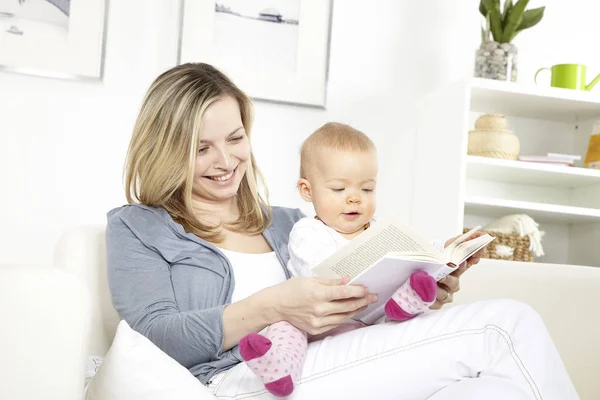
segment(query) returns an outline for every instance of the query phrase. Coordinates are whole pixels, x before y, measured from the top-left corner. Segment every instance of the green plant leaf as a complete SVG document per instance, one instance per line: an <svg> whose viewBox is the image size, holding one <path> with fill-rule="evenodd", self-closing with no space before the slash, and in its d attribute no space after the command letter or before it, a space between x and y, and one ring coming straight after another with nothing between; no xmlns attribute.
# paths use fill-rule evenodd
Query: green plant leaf
<svg viewBox="0 0 600 400"><path fill-rule="evenodd" d="M517 27L517 31L519 31L530 28L534 26L540 22L543 17L545 7L542 7L534 9L528 10L524 12L521 22Z"/></svg>
<svg viewBox="0 0 600 400"><path fill-rule="evenodd" d="M529 0L518 0L516 4L510 9L508 14L506 24L503 30L501 37L501 42L506 43L510 42L514 36L518 26L521 23L525 8L527 7Z"/></svg>
<svg viewBox="0 0 600 400"><path fill-rule="evenodd" d="M508 15L513 6L513 1L511 0L505 0L504 6L502 14L502 22L503 28L506 26L507 18Z"/></svg>
<svg viewBox="0 0 600 400"><path fill-rule="evenodd" d="M485 7L483 0L480 0L479 9L479 11L483 17L486 17L487 15L487 9Z"/></svg>
<svg viewBox="0 0 600 400"><path fill-rule="evenodd" d="M493 37L495 41L500 42L503 33L502 26L501 15L498 0L483 0L489 16L490 20L490 26Z"/></svg>

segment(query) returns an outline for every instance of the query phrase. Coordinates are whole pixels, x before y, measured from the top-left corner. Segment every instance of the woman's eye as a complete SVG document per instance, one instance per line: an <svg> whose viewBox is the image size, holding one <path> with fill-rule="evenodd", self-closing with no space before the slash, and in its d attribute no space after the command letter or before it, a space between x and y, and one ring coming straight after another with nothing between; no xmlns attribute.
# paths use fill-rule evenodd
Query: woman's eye
<svg viewBox="0 0 600 400"><path fill-rule="evenodd" d="M344 188L332 188L332 191L337 192L341 192L345 190Z"/></svg>
<svg viewBox="0 0 600 400"><path fill-rule="evenodd" d="M230 142L237 142L241 141L244 137L243 136L240 136L232 138L231 137Z"/></svg>
<svg viewBox="0 0 600 400"><path fill-rule="evenodd" d="M208 150L208 147L203 147L199 149L198 152L199 155L205 154Z"/></svg>
<svg viewBox="0 0 600 400"><path fill-rule="evenodd" d="M361 189L365 192L373 192L373 189Z"/></svg>

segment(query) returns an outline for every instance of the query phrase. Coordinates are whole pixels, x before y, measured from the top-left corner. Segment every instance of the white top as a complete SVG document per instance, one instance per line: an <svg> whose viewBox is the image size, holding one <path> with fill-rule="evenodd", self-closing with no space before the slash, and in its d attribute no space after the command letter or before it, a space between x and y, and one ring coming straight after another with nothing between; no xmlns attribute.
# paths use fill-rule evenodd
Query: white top
<svg viewBox="0 0 600 400"><path fill-rule="evenodd" d="M232 295L232 303L241 300L267 287L281 283L287 279L285 272L274 251L266 253L255 254L238 252L224 249L220 249L229 260L233 269L234 285L234 289Z"/></svg>
<svg viewBox="0 0 600 400"><path fill-rule="evenodd" d="M350 241L342 236L339 232L328 226L321 221L311 217L304 217L295 223L290 234L288 249L290 257L287 266L293 276L297 276L308 277L313 276L312 269L323 261ZM435 240L430 243L439 250L444 249L444 241ZM371 224L376 223L376 219L372 219Z"/></svg>
<svg viewBox="0 0 600 400"><path fill-rule="evenodd" d="M350 241L342 236L339 232L328 226L321 221L311 217L304 217L295 223L290 234L288 249L290 256L287 266L293 276L297 276L308 277L313 276L312 269Z"/></svg>

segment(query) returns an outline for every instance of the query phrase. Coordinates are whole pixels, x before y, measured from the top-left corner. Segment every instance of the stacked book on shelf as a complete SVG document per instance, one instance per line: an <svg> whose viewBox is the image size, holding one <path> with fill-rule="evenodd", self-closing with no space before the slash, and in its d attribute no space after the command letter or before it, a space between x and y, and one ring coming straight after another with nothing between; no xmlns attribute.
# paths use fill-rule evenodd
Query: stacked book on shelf
<svg viewBox="0 0 600 400"><path fill-rule="evenodd" d="M600 121L597 121L594 125L594 133L590 137L589 143L585 158L584 165L587 168L600 169L600 132Z"/></svg>
<svg viewBox="0 0 600 400"><path fill-rule="evenodd" d="M575 161L580 161L582 156L565 154L553 153L547 153L547 155L538 155L520 156L519 159L520 161L529 162L551 164L570 166L574 165Z"/></svg>

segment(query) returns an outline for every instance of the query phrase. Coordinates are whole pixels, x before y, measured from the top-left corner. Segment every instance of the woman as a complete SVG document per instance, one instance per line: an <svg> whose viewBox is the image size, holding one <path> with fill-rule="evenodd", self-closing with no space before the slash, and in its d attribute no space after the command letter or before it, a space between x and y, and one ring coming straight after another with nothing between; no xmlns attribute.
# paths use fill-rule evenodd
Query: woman
<svg viewBox="0 0 600 400"><path fill-rule="evenodd" d="M114 305L122 318L193 373L220 398L272 398L241 360L237 344L244 335L258 330L283 319L315 335L334 328L376 300L364 287L345 285L347 281L290 277L284 267L288 259L287 242L292 225L302 216L298 210L270 207L259 191L260 175L250 148L251 102L226 76L207 64L184 64L165 72L151 85L137 119L127 158L126 184L128 204L108 213L107 240L109 282ZM541 320L531 308L513 301L488 301L431 313L404 323L371 326L310 344L302 376L290 399L347 398L414 399L467 398L482 395L488 399L499 398L573 399L577 397L557 352ZM435 309L451 301L464 266L439 286Z"/></svg>

